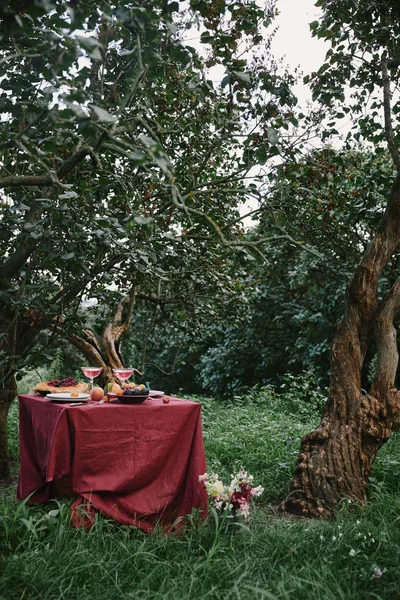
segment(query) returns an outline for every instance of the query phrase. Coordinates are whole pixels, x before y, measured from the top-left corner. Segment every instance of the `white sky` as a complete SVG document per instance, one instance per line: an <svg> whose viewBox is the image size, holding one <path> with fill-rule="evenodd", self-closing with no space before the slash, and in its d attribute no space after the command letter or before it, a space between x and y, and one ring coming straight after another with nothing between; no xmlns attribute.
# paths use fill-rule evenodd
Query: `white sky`
<svg viewBox="0 0 400 600"><path fill-rule="evenodd" d="M277 58L284 58L284 62L289 65L291 71L299 66L304 75L316 70L322 65L326 53L329 47L325 42L316 38L312 38L308 23L318 19L321 11L314 6L316 0L277 0L277 7L280 14L272 24L279 27L271 46L272 54ZM304 106L306 100L311 99L310 91L300 82L294 91L299 99L300 104Z"/></svg>
<svg viewBox="0 0 400 600"><path fill-rule="evenodd" d="M277 0L277 7L279 14L272 24L272 28L278 28L271 45L271 53L278 60L282 59L284 65L288 66L290 73L298 67L300 76L298 85L292 88L299 101L299 105L305 110L306 103L311 100L311 93L308 87L303 84L302 76L318 70L323 63L329 45L321 40L312 37L309 25L312 21L317 20L320 14L320 10L314 6L316 0ZM255 208L251 201L244 204L239 210L242 215ZM254 222L249 217L243 220L244 226L254 226ZM264 4L263 0L259 0L260 6Z"/></svg>

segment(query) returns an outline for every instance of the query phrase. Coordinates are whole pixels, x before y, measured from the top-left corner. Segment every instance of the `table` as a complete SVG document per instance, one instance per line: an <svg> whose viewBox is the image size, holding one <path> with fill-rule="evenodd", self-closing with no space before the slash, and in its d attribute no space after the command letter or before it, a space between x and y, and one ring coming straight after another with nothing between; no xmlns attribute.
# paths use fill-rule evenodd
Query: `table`
<svg viewBox="0 0 400 600"><path fill-rule="evenodd" d="M25 499L31 494L28 503L45 503L52 499L66 495L77 498L71 506L72 520L75 526L89 527L93 522L93 511L99 511L125 525L135 525L148 532L152 531L158 522L168 529L178 526L176 520L190 513L193 508L199 509L204 518L207 512L207 496L203 486L198 481L198 476L206 471L202 434L201 404L172 397L169 404L164 404L161 399L149 398L141 405L124 405L117 402L73 406L55 403L39 396L19 395L20 448L20 469L17 499Z"/></svg>

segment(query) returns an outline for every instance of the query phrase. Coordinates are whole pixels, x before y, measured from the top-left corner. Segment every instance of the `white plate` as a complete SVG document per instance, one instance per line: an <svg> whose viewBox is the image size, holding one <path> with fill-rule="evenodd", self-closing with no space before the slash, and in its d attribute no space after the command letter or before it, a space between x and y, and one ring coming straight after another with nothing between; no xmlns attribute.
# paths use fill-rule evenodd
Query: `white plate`
<svg viewBox="0 0 400 600"><path fill-rule="evenodd" d="M53 401L64 402L80 402L89 398L90 398L90 395L85 393L80 393L77 395L72 396L72 393L50 393L46 395L47 398Z"/></svg>
<svg viewBox="0 0 400 600"><path fill-rule="evenodd" d="M163 391L154 390L150 390L149 396L151 397L155 397L155 398L164 396L165 392Z"/></svg>

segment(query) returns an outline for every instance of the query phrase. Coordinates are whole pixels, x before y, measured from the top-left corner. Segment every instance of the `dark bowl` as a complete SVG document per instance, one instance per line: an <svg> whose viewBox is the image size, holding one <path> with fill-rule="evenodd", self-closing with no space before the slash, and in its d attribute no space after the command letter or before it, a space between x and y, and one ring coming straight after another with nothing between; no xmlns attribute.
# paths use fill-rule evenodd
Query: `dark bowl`
<svg viewBox="0 0 400 600"><path fill-rule="evenodd" d="M118 401L124 404L139 404L144 402L149 396L149 394L145 395L117 395L117 397Z"/></svg>

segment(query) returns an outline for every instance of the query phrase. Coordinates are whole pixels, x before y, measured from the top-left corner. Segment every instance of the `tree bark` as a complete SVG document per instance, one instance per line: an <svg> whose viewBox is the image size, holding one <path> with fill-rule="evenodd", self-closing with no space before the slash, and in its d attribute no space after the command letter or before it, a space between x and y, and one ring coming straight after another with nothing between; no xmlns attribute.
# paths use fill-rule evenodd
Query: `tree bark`
<svg viewBox="0 0 400 600"><path fill-rule="evenodd" d="M15 380L12 375L8 380L4 387L0 387L0 479L4 479L10 476L9 451L8 445L7 424L7 419L9 408L17 393Z"/></svg>
<svg viewBox="0 0 400 600"><path fill-rule="evenodd" d="M398 175L392 189L388 204L377 234L361 260L347 289L344 318L338 325L331 353L331 382L330 393L324 414L319 426L302 439L300 452L287 499L281 504L281 509L292 513L311 516L330 516L344 498L363 503L367 492L367 480L378 450L390 437L396 417L400 412L400 396L394 386L394 381L398 360L393 319L400 305L400 282L396 283L379 308L377 298L377 286L384 267L400 242L400 175ZM368 345L375 335L378 351L378 364L376 376L369 395L361 390L361 371Z"/></svg>

